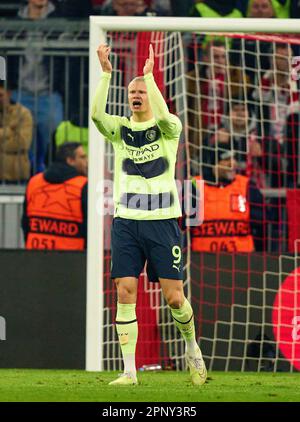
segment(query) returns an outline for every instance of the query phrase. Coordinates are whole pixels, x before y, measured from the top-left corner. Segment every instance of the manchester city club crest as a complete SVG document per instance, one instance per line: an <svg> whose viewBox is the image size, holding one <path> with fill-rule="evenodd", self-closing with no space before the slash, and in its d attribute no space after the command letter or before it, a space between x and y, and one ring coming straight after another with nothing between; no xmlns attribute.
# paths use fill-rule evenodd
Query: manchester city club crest
<svg viewBox="0 0 300 422"><path fill-rule="evenodd" d="M147 140L147 141L152 142L156 140L156 131L153 129L149 129L148 131L147 129L145 136Z"/></svg>

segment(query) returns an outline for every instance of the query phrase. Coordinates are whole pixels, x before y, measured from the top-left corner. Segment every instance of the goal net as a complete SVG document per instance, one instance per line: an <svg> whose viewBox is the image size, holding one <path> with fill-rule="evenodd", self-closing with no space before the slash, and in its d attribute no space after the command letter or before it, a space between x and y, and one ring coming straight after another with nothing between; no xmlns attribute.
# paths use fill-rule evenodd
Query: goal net
<svg viewBox="0 0 300 422"><path fill-rule="evenodd" d="M190 31L194 19L187 19L185 31L145 31L133 26L138 22L131 17L132 27L124 25L124 30L116 31L117 26L96 22L92 25L90 50L91 96L99 79L100 68L95 51L101 39L112 47L111 59L113 70L107 111L112 114L131 116L127 104L127 86L134 77L142 74L150 42L154 48L156 60L154 76L171 112L179 115L184 127L177 157L176 178L182 203L189 194L183 189L184 181L199 177L205 181L207 198L222 190L222 195L208 206L211 217L198 227L183 224L185 269L184 274L185 293L193 304L198 342L210 370L300 370L300 283L298 279L298 241L300 229L297 217L299 171L299 119L300 105L298 79L299 39L285 34L293 29L278 28L282 35L265 34L217 32L219 25L212 31ZM96 195L89 191L88 295L87 304L87 369L122 370L122 359L114 324L116 311L116 289L110 277L110 230L113 210L111 185L114 167L113 149L108 142L104 142L91 125L90 130L90 189L97 186ZM158 285L149 282L143 273L139 280L137 312L139 331L136 362L138 367L157 364L166 369L184 369L184 345L175 327ZM230 179L235 173L242 182L227 196L223 193L231 189ZM229 164L219 163L229 152ZM160 20L151 18L154 29Z"/></svg>

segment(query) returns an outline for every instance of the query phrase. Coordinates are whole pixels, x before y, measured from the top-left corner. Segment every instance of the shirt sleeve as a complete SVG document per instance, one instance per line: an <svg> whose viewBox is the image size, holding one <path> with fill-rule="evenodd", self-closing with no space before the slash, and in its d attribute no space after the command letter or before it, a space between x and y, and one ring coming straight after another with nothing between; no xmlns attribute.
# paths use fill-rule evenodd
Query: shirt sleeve
<svg viewBox="0 0 300 422"><path fill-rule="evenodd" d="M109 87L110 86L111 74L104 71L101 75L100 81L97 87L94 97L92 105L92 113L91 117L99 131L104 137L113 142L119 140L120 138L121 117L117 116L110 115L105 112L107 103Z"/></svg>
<svg viewBox="0 0 300 422"><path fill-rule="evenodd" d="M168 109L167 105L160 91L155 82L154 77L152 73L148 73L144 78L146 84L149 101L153 115L158 125L164 134L168 137L174 139L178 139L180 135L182 128L181 122L178 117L170 113Z"/></svg>

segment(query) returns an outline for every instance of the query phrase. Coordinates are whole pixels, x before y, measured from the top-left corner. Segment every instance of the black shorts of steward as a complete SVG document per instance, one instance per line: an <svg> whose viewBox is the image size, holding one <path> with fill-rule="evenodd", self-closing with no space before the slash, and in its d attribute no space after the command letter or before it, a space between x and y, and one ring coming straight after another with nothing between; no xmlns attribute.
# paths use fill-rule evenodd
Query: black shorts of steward
<svg viewBox="0 0 300 422"><path fill-rule="evenodd" d="M134 220L117 217L113 219L111 235L111 253L112 257L111 278L129 277L129 276L138 278L144 267L147 260L147 273L149 281L154 282L158 282L159 278L163 278L179 280L183 280L182 238L182 234L178 224L177 219L151 220Z"/></svg>

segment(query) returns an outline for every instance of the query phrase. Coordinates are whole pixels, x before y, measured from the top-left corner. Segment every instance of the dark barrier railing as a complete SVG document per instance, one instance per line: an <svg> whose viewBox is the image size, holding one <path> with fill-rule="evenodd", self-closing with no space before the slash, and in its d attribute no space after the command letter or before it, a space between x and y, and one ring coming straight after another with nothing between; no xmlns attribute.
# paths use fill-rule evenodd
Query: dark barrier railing
<svg viewBox="0 0 300 422"><path fill-rule="evenodd" d="M1 250L0 255L1 274L0 279L0 313L2 324L2 335L5 327L5 340L0 340L0 368L66 368L83 369L85 365L85 321L86 299L86 257L84 253L54 252L34 252L9 250L5 251Z"/></svg>

